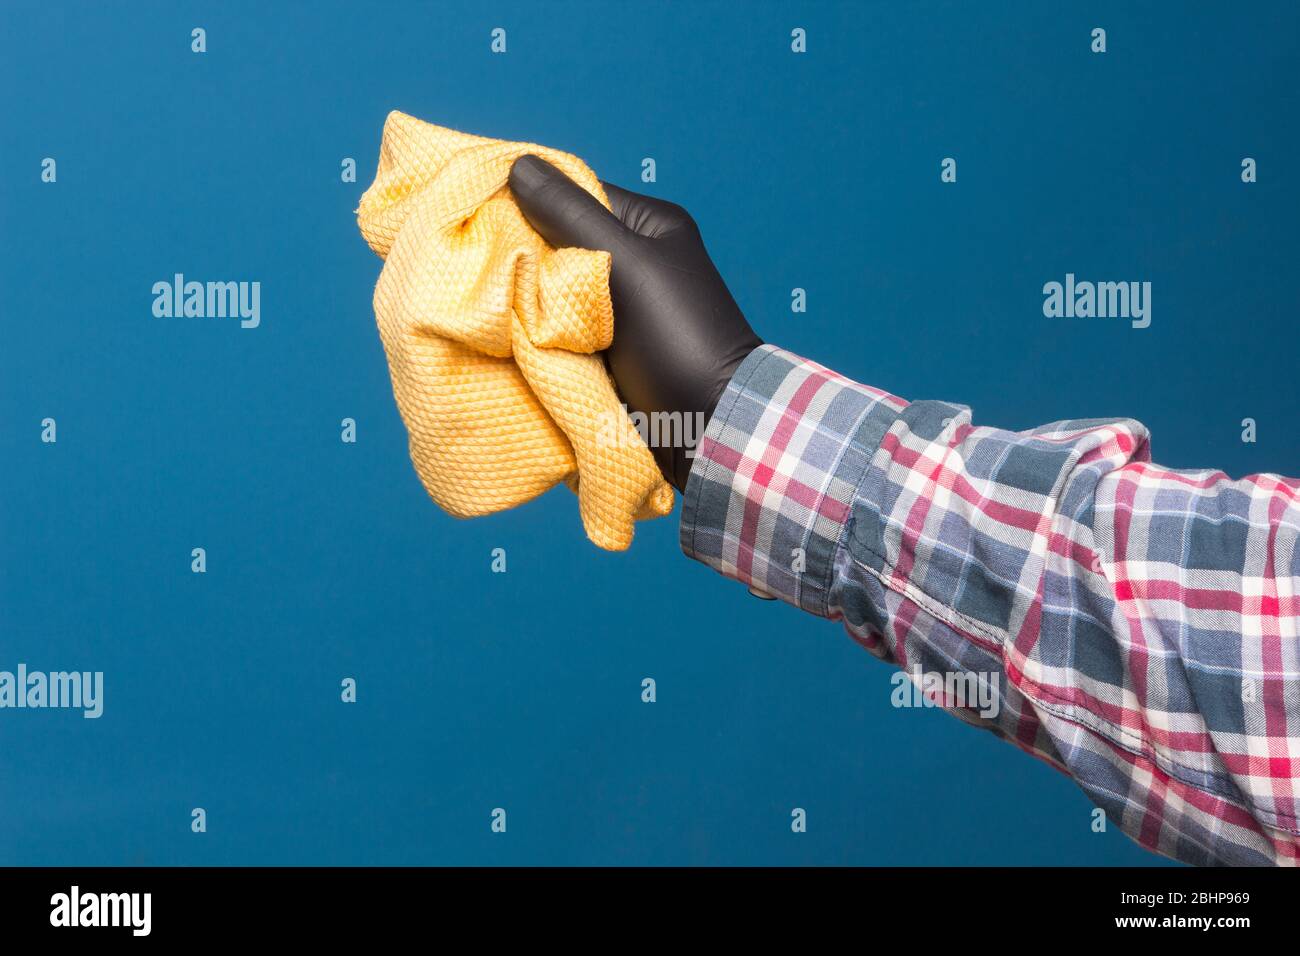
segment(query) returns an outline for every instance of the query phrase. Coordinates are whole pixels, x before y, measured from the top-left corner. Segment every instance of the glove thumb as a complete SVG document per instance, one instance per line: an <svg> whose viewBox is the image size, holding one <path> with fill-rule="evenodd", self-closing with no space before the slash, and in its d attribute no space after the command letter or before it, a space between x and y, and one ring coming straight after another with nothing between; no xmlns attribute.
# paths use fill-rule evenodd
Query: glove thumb
<svg viewBox="0 0 1300 956"><path fill-rule="evenodd" d="M575 247L592 250L612 252L625 240L626 227L594 197L553 166L537 156L525 155L514 161L509 177L509 185L517 204L534 229L551 245L558 248Z"/></svg>

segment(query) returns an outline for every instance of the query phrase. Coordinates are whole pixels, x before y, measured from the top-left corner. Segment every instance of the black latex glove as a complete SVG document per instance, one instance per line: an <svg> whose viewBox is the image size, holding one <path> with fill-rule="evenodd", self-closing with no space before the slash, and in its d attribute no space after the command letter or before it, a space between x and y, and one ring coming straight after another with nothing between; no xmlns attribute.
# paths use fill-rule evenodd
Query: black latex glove
<svg viewBox="0 0 1300 956"><path fill-rule="evenodd" d="M530 154L515 161L508 181L516 202L533 227L552 246L608 251L613 259L610 286L615 319L613 343L605 356L621 397L631 411L701 415L706 424L736 367L761 342L748 324L707 253L695 222L681 206L603 183L614 213L548 163ZM651 449L664 476L679 490L684 490L692 461L685 447L656 447ZM685 432L700 438L702 424Z"/></svg>

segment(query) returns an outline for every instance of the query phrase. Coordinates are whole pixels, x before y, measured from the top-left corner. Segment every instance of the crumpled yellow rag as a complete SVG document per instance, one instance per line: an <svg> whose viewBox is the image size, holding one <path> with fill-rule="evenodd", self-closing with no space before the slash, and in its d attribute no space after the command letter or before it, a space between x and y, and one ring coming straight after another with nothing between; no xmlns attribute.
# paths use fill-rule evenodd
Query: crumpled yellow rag
<svg viewBox="0 0 1300 956"><path fill-rule="evenodd" d="M629 547L635 520L668 514L674 495L620 403L599 352L611 344L614 318L609 293L610 256L606 252L550 247L532 228L514 203L507 181L514 159L530 152L552 163L608 208L609 202L595 174L575 156L532 144L497 141L442 128L394 111L385 122L377 175L356 210L360 229L371 248L386 261L375 289L374 308L389 367L395 398L408 431L411 459L428 493L446 511L462 518L519 506L564 480L577 494L584 529L593 544L612 551Z"/></svg>

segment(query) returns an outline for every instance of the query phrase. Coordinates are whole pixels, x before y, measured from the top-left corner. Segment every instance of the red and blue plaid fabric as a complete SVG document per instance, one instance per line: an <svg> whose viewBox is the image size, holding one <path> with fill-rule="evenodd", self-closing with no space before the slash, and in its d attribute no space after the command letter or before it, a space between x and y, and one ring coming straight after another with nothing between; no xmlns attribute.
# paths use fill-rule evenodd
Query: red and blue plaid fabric
<svg viewBox="0 0 1300 956"><path fill-rule="evenodd" d="M1218 471L1170 471L1150 463L1146 428L1132 420L1066 421L1019 433L971 425L969 408L934 401L910 402L853 381L774 346L761 346L744 361L725 392L701 442L683 500L682 550L726 575L820 616L842 621L856 642L913 674L973 675L990 685L997 707L978 709L936 691L943 706L1070 774L1109 818L1146 848L1195 864L1295 864L1300 853L1300 553L1300 482L1265 474L1233 481Z"/></svg>

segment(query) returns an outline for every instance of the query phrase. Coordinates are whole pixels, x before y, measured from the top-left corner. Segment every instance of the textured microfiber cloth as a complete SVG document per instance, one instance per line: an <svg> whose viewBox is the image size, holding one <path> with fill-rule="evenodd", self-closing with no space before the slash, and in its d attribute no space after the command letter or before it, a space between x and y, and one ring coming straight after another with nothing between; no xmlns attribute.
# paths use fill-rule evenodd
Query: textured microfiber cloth
<svg viewBox="0 0 1300 956"><path fill-rule="evenodd" d="M595 174L577 157L538 145L492 140L442 128L394 111L386 119L377 174L357 209L359 227L370 247L385 260L375 291L374 310L387 358L396 401L408 431L411 459L429 495L450 514L463 517L492 513L524 503L564 480L577 494L583 526L592 543L611 551L630 545L635 520L668 514L674 495L619 402L599 352L611 344L614 318L609 292L609 253L550 246L528 225L506 183L514 159L530 152L552 163L608 208L609 202Z"/></svg>

